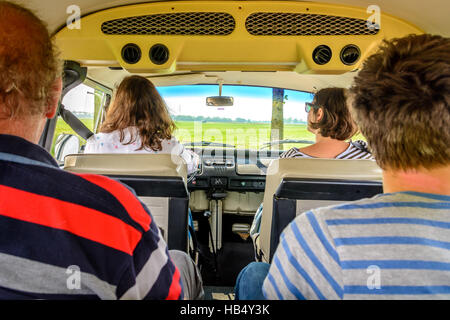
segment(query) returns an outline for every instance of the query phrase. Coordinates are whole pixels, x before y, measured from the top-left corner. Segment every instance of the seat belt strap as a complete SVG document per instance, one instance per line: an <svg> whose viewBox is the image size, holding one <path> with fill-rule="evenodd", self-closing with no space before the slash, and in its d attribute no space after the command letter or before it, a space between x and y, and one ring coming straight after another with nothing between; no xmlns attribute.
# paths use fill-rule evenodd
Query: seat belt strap
<svg viewBox="0 0 450 320"><path fill-rule="evenodd" d="M86 140L87 140L94 134L90 129L85 126L83 122L76 117L72 112L66 109L65 109L64 105L61 104L59 112L64 121L81 137Z"/></svg>

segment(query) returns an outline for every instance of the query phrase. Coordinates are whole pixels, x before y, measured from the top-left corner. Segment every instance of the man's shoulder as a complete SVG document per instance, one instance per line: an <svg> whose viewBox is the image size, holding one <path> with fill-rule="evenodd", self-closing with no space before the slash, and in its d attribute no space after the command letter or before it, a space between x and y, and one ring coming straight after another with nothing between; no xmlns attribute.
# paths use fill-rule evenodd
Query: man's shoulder
<svg viewBox="0 0 450 320"><path fill-rule="evenodd" d="M390 201L390 198L383 196L383 194L379 194L369 198L364 198L359 200L351 201L344 202L316 208L310 210L315 216L329 216L330 214L334 214L346 211L351 208L360 208L362 209L368 206L375 205L378 203L384 203Z"/></svg>
<svg viewBox="0 0 450 320"><path fill-rule="evenodd" d="M295 219L296 223L304 223L307 219L310 223L313 220L317 221L317 224L323 227L327 227L330 225L330 221L334 221L338 219L365 218L377 214L378 210L371 210L371 208L386 205L394 200L393 198L384 194L379 194L370 198L366 198L358 200L339 203L326 206L313 208L299 215Z"/></svg>

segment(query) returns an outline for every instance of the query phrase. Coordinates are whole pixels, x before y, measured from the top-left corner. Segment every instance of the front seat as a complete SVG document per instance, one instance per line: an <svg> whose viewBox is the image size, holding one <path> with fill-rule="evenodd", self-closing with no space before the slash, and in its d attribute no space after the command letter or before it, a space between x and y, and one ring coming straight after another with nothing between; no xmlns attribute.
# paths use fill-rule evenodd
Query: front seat
<svg viewBox="0 0 450 320"><path fill-rule="evenodd" d="M140 200L148 207L166 242L169 249L175 249L188 252L188 217L189 195L187 188L187 170L185 161L180 157L169 154L75 154L66 156L64 160L64 170L75 173L87 173L103 175L119 181L133 189Z"/></svg>
<svg viewBox="0 0 450 320"><path fill-rule="evenodd" d="M293 158L283 158L272 161L267 171L265 192L264 197L260 233L255 242L256 255L260 261L270 263L277 246L280 234L287 225L298 215L311 209L373 196L382 192L382 177L381 170L374 160L349 160Z"/></svg>

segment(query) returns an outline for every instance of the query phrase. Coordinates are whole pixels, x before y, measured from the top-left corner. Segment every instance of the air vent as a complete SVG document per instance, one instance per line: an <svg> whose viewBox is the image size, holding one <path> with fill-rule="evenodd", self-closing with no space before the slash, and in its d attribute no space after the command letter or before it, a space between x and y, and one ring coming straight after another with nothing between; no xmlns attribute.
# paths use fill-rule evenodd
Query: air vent
<svg viewBox="0 0 450 320"><path fill-rule="evenodd" d="M152 15L137 16L107 21L102 24L101 29L104 34L113 35L227 35L232 33L235 28L235 20L230 14L221 12L186 12L184 13L154 14Z"/></svg>
<svg viewBox="0 0 450 320"><path fill-rule="evenodd" d="M141 51L139 47L135 44L126 44L122 49L122 58L126 63L130 64L134 64L138 62L141 58Z"/></svg>
<svg viewBox="0 0 450 320"><path fill-rule="evenodd" d="M248 16L245 23L247 31L252 35L261 36L275 35L280 36L309 36L332 35L376 35L380 30L374 29L372 30L367 27L366 20L361 19L328 15L312 14L269 12L258 12Z"/></svg>
<svg viewBox="0 0 450 320"><path fill-rule="evenodd" d="M156 44L151 47L149 54L150 58L150 59L154 64L161 65L167 62L169 58L169 51L167 47L165 45L161 44Z"/></svg>
<svg viewBox="0 0 450 320"><path fill-rule="evenodd" d="M319 45L313 52L313 60L316 64L321 65L323 65L327 63L331 60L332 55L332 51L328 46L324 45Z"/></svg>
<svg viewBox="0 0 450 320"><path fill-rule="evenodd" d="M354 65L359 59L361 55L360 49L355 45L347 45L341 50L340 57L341 61L346 65Z"/></svg>

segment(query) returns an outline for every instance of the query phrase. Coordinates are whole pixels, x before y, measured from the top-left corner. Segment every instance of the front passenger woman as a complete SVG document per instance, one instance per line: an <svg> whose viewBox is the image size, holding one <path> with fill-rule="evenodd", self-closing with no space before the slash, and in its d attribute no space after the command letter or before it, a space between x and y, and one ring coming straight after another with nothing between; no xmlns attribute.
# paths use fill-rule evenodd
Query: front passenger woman
<svg viewBox="0 0 450 320"><path fill-rule="evenodd" d="M280 158L316 158L339 159L366 159L375 160L363 140L353 141L350 139L357 133L358 128L351 115L350 109L347 103L347 90L344 88L332 87L319 90L314 96L314 101L305 103L305 108L308 115L308 121L307 130L315 135L315 143L306 147L300 148L295 147L283 153ZM250 235L253 240L255 247L255 255L258 260L260 251L257 247L257 238L259 237L260 227L263 211L263 205L261 204L256 213L250 231Z"/></svg>

